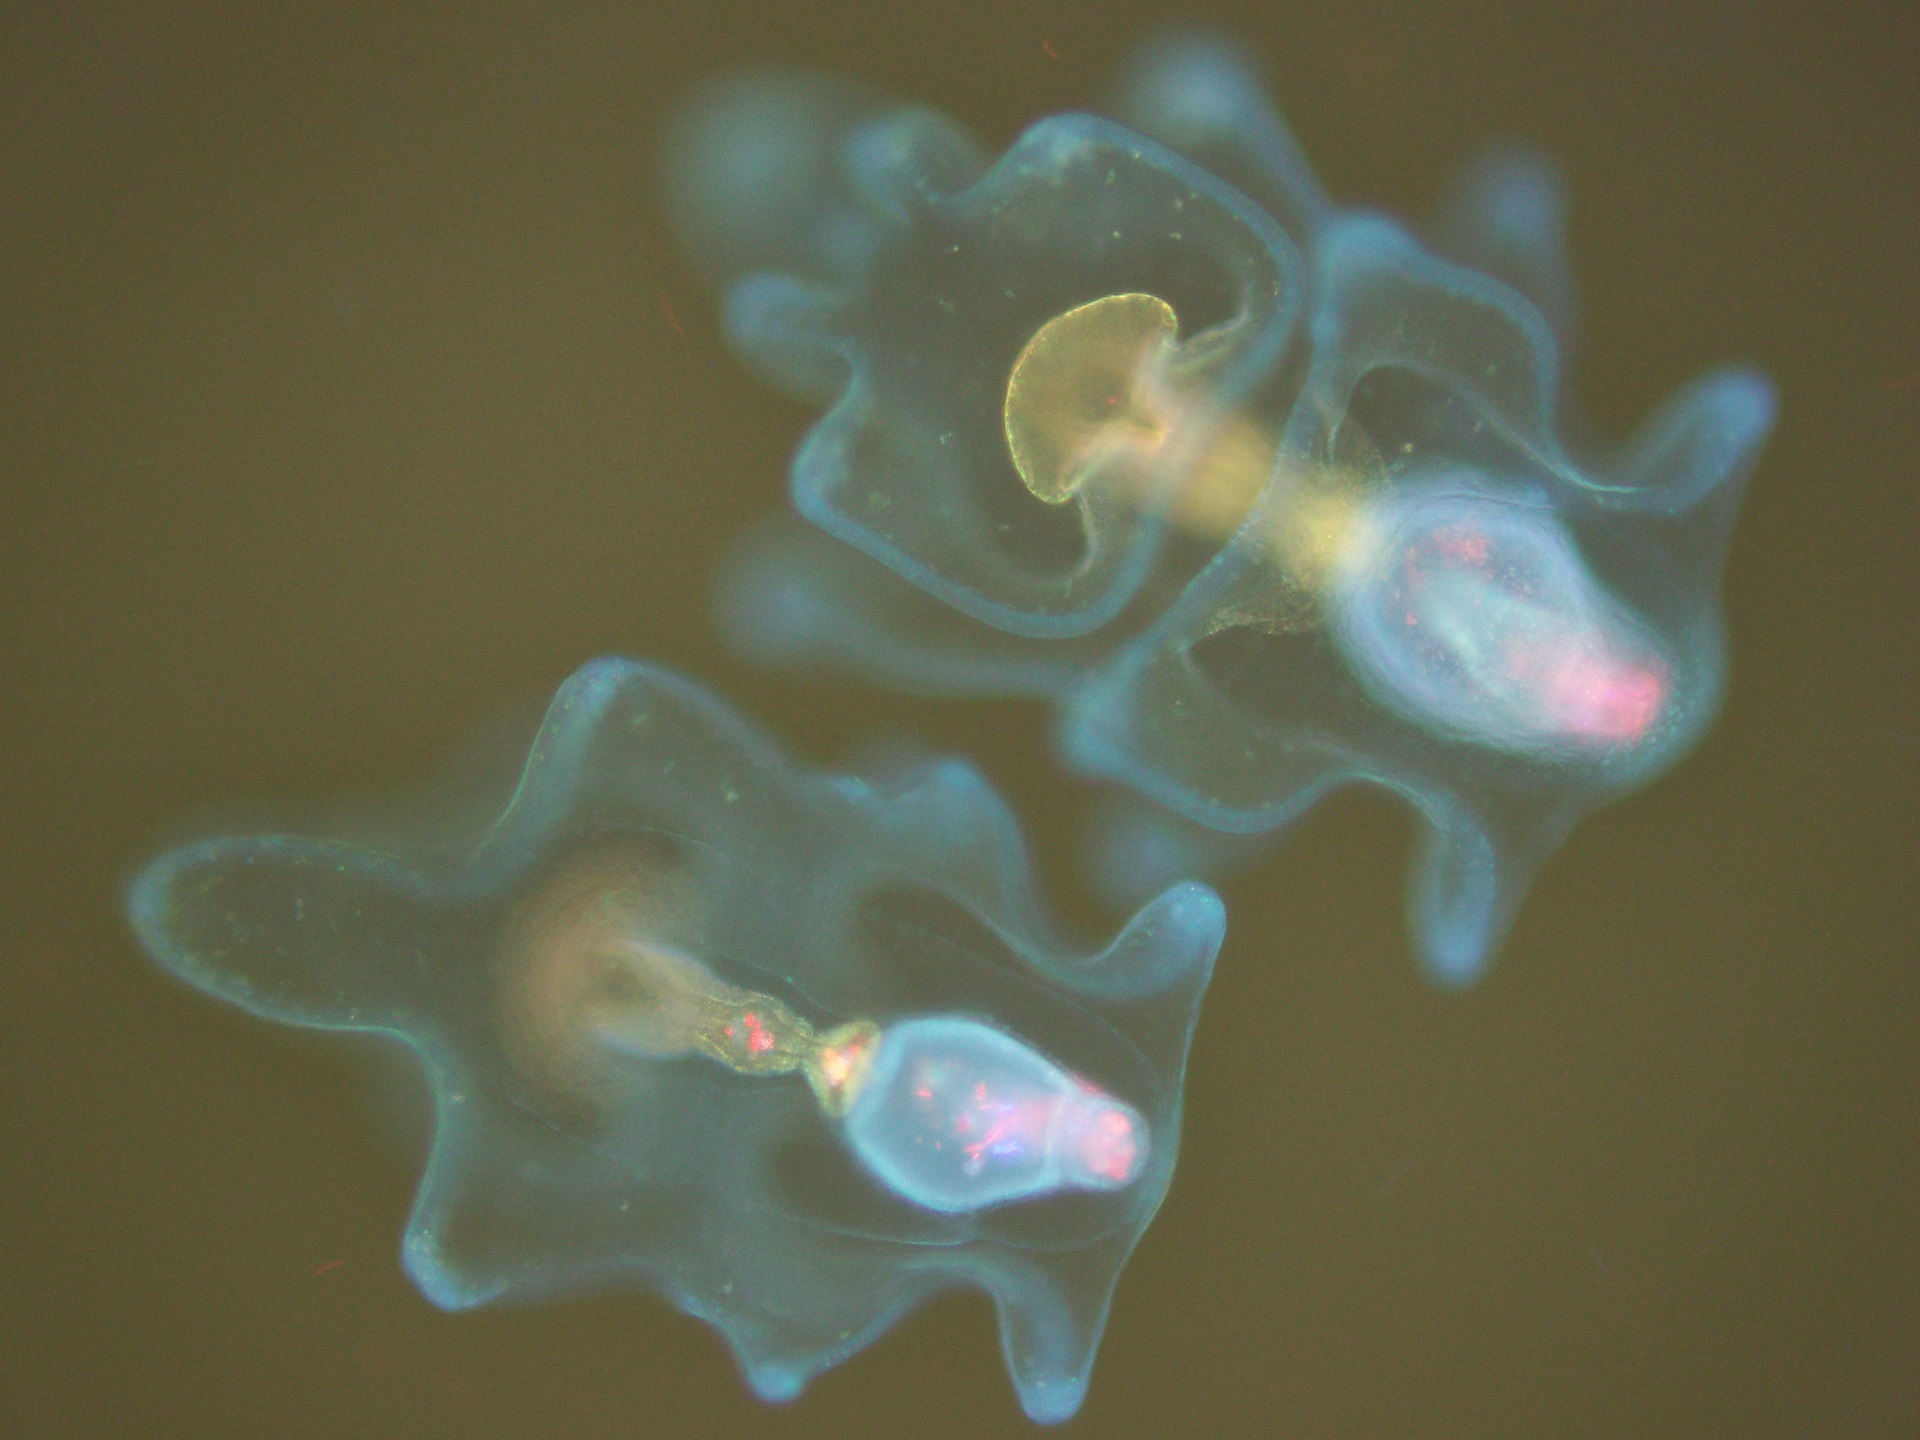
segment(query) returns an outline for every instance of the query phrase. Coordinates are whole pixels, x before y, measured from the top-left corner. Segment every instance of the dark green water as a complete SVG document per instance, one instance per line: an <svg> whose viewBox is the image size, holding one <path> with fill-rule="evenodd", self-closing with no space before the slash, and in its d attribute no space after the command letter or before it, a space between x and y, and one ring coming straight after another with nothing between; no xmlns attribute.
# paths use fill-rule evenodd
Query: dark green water
<svg viewBox="0 0 1920 1440"><path fill-rule="evenodd" d="M0 1081L6 1261L0 1268L0 1430L10 1435L965 1436L1024 1433L983 1301L947 1298L778 1411L752 1402L712 1334L640 1293L449 1317L411 1290L395 1256L417 1163L350 1056L187 994L139 956L118 911L125 872L189 820L405 786L488 719L527 705L596 653L640 653L700 676L824 763L879 725L975 755L1017 804L1061 907L1093 922L1069 861L1084 790L1060 776L1035 707L909 701L831 679L796 685L729 660L707 625L708 580L730 539L775 506L806 412L771 397L723 351L707 294L674 252L655 199L654 150L665 109L695 74L758 59L828 66L956 113L997 146L1037 115L1093 100L1116 60L1169 15L1139 3L810 6L666 0L599 7L15 6L0 33ZM1842 6L1629 4L1575 20L1552 6L1376 4L1208 8L1262 54L1282 105L1336 197L1419 214L1467 152L1498 137L1535 140L1565 163L1584 316L1578 394L1617 433L1706 364L1745 357L1774 375L1784 406L1737 531L1726 593L1734 663L1726 713L1694 757L1655 787L1587 822L1541 878L1488 982L1451 998L1420 981L1401 928L1409 815L1378 795L1337 798L1226 890L1233 924L1196 1044L1180 1173L1123 1284L1077 1434L1375 1436L1887 1435L1920 1432L1920 585L1920 13Z"/></svg>

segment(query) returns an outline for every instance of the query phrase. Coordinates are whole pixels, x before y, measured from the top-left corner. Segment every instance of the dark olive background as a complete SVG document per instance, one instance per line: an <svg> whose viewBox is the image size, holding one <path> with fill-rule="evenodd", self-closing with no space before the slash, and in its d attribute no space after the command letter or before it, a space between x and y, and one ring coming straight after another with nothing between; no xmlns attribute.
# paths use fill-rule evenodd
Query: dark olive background
<svg viewBox="0 0 1920 1440"><path fill-rule="evenodd" d="M1 1431L9 1435L942 1436L1024 1434L981 1297L936 1302L782 1410L751 1401L715 1335L639 1292L447 1316L402 1279L396 1249L417 1166L338 1049L229 1011L167 980L131 944L117 907L126 870L196 812L404 787L478 726L609 650L654 657L712 683L823 764L882 726L976 755L1028 820L1051 892L1083 924L1107 923L1074 886L1069 845L1085 792L1055 770L1037 707L905 701L849 681L756 674L720 652L707 622L708 579L730 538L783 499L783 464L808 418L739 369L659 215L653 157L664 110L697 74L757 59L830 66L957 114L997 146L1037 115L1093 100L1123 51L1171 15L1145 3L778 4L768 0L661 0L605 6L11 5L0 31L0 944L5 1246ZM1180 1173L1124 1280L1077 1433L1090 1435L1567 1436L1920 1434L1920 863L1915 577L1920 442L1920 12L1911 7L1639 3L1574 7L1468 2L1216 6L1263 58L1287 113L1337 196L1418 215L1464 155L1493 138L1535 139L1565 162L1585 314L1581 396L1616 431L1705 364L1746 357L1777 377L1785 405L1738 529L1727 589L1734 679L1721 723L1676 773L1583 826L1539 882L1488 982L1456 997L1420 983L1401 928L1409 814L1377 793L1338 796L1227 890L1233 927L1197 1039Z"/></svg>

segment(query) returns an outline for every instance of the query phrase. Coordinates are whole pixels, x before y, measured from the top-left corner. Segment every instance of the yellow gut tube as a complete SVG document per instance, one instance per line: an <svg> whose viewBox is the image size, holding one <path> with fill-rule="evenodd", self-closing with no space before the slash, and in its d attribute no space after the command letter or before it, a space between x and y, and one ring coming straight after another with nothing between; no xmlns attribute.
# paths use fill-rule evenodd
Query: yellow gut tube
<svg viewBox="0 0 1920 1440"><path fill-rule="evenodd" d="M856 1020L822 1033L776 997L729 984L670 935L685 924L687 884L639 853L617 847L584 857L552 880L518 912L502 957L502 1019L509 1051L520 1069L562 1091L593 1091L608 1081L614 1057L669 1058L697 1054L748 1077L803 1073L825 1113L841 1117L865 1080L880 1029L870 1020Z"/></svg>
<svg viewBox="0 0 1920 1440"><path fill-rule="evenodd" d="M1167 302L1150 294L1124 292L1079 305L1045 322L1024 346L1009 372L1003 419L1009 454L1025 487L1045 504L1065 505L1096 483L1132 496L1142 508L1163 503L1175 529L1192 538L1218 545L1233 536L1259 498L1276 462L1279 438L1268 426L1244 414L1215 412L1178 378L1181 345L1176 314ZM1293 487L1284 509L1276 513L1268 541L1271 556L1308 589L1319 591L1340 554L1352 543L1361 504L1350 481L1328 473Z"/></svg>

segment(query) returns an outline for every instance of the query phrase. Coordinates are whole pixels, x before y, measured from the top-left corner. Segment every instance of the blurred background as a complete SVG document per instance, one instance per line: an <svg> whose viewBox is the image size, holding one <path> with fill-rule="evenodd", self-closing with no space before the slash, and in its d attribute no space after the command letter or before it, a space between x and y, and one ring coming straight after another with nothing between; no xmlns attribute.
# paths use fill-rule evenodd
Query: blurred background
<svg viewBox="0 0 1920 1440"><path fill-rule="evenodd" d="M1498 138L1537 141L1565 164L1584 316L1579 397L1615 433L1703 366L1744 357L1775 376L1785 404L1736 535L1727 593L1734 671L1725 715L1697 753L1657 786L1587 822L1544 873L1486 984L1450 997L1420 981L1401 926L1410 815L1377 792L1341 794L1227 890L1233 925L1196 1043L1181 1171L1121 1286L1087 1407L1068 1429L1085 1435L1565 1436L1920 1434L1920 606L1920 9L1861 5L1416 3L1159 5L664 0L603 6L13 4L0 33L0 1146L0 1430L10 1435L1023 1435L986 1301L949 1295L780 1410L750 1400L715 1334L639 1292L447 1316L401 1277L397 1247L417 1168L348 1055L188 993L135 950L118 910L126 872L196 814L404 789L491 719L535 702L580 662L608 651L653 657L715 686L823 764L882 726L974 755L1017 805L1061 912L1087 928L1108 924L1075 882L1071 841L1088 793L1053 767L1038 707L910 701L829 677L797 684L732 662L708 625L708 582L731 539L784 499L784 463L810 416L755 384L722 348L712 302L668 241L653 166L664 114L694 77L752 61L828 67L956 114L996 149L1038 115L1096 101L1120 56L1170 18L1209 18L1245 38L1336 197L1420 215L1467 153Z"/></svg>

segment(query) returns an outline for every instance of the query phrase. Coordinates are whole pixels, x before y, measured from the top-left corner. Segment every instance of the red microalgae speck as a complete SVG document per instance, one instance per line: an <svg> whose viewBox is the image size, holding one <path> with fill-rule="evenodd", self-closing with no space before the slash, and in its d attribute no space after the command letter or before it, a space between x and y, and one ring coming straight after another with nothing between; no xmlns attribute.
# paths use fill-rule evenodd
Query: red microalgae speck
<svg viewBox="0 0 1920 1440"><path fill-rule="evenodd" d="M1086 1137L1083 1149L1085 1161L1090 1172L1118 1184L1130 1179L1138 1164L1138 1149L1132 1118L1118 1109L1108 1109L1098 1116L1091 1134Z"/></svg>
<svg viewBox="0 0 1920 1440"><path fill-rule="evenodd" d="M1435 548L1446 558L1472 565L1485 565L1490 553L1490 540L1485 534L1477 531L1456 529L1441 532L1435 539Z"/></svg>
<svg viewBox="0 0 1920 1440"><path fill-rule="evenodd" d="M998 1117L979 1140L970 1143L964 1147L964 1152L971 1160L980 1160L987 1150L997 1145L1015 1131L1016 1119L1011 1115Z"/></svg>
<svg viewBox="0 0 1920 1440"><path fill-rule="evenodd" d="M749 1031L747 1047L750 1052L756 1054L763 1053L774 1045L774 1040L772 1035L753 1012L748 1012L742 1017Z"/></svg>

